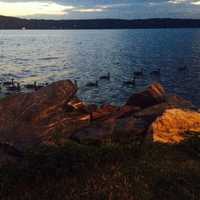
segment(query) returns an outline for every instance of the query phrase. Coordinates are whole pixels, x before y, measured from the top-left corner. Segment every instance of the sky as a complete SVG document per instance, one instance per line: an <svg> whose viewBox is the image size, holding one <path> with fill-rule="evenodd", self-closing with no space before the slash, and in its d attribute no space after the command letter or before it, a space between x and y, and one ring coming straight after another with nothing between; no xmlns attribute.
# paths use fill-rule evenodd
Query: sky
<svg viewBox="0 0 200 200"><path fill-rule="evenodd" d="M71 19L106 18L115 18L132 19L155 18L200 18L200 0L0 0L0 15L28 18L58 19Z"/></svg>

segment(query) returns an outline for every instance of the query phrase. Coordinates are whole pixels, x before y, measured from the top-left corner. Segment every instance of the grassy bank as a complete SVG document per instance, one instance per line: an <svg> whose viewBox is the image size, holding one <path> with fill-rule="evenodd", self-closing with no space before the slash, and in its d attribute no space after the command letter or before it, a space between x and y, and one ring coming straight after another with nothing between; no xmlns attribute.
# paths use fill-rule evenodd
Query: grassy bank
<svg viewBox="0 0 200 200"><path fill-rule="evenodd" d="M46 146L36 147L30 150L25 153L25 158L15 166L9 166L5 167L0 170L0 199L31 199L51 199L58 200L62 199L71 200L85 199L98 200L122 200L155 200L160 199L165 200L196 200L200 199L200 139L196 138L179 145L165 145L148 143L136 146L131 144L127 145L112 144L108 144L96 146L90 145L83 145L68 141L64 146L50 147Z"/></svg>

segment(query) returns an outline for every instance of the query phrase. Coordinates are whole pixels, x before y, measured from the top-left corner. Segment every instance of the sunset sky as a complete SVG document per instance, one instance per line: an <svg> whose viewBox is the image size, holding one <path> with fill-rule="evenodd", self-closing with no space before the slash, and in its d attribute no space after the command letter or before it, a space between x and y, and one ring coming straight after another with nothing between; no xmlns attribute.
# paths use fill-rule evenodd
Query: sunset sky
<svg viewBox="0 0 200 200"><path fill-rule="evenodd" d="M130 19L139 18L162 18L166 17L175 18L200 18L200 0L53 0L49 1L43 0L0 0L0 15L14 16L18 17L33 18L47 18L54 19L89 18L126 18Z"/></svg>

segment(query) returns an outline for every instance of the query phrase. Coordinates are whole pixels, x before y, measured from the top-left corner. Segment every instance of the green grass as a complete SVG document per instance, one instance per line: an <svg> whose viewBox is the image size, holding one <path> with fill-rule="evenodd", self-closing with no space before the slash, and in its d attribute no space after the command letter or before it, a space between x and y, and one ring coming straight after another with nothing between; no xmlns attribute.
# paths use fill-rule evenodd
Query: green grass
<svg viewBox="0 0 200 200"><path fill-rule="evenodd" d="M180 145L165 145L148 143L140 145L127 144L127 145L112 144L96 145L83 145L69 141L63 146L44 146L36 147L26 152L25 159L16 166L6 166L0 170L0 199L29 199L69 200L78 200L82 199L101 200L156 200L162 199L163 200L200 200L200 157L199 153L200 139L195 139Z"/></svg>

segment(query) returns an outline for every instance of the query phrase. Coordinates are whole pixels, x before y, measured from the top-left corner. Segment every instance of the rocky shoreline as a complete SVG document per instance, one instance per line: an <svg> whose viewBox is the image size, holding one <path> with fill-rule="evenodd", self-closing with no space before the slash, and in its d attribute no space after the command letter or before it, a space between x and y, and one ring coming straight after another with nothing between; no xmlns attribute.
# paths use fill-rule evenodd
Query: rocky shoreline
<svg viewBox="0 0 200 200"><path fill-rule="evenodd" d="M188 101L176 95L168 95L162 85L155 83L151 85L145 90L139 93L133 95L128 99L126 104L120 107L109 105L103 105L99 107L95 105L88 105L76 97L76 93L79 88L69 80L62 80L54 83L34 92L26 94L17 94L6 98L0 101L0 139L1 147L7 145L7 148L14 148L19 151L21 151L32 146L44 144L51 145L63 145L66 141L71 140L84 144L94 144L117 143L123 144L147 142L171 143L170 144L180 143L189 137L188 133L200 135L200 114L197 109ZM5 148L1 148L3 153Z"/></svg>

